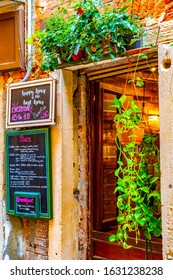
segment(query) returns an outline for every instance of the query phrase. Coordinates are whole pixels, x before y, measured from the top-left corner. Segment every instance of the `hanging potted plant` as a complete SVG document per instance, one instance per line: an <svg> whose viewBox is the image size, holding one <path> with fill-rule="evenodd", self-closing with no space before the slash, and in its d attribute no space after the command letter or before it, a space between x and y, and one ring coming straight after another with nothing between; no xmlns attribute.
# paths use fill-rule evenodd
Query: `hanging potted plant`
<svg viewBox="0 0 173 280"><path fill-rule="evenodd" d="M34 45L36 50L41 56L41 60L40 64L42 70L48 70L52 71L56 69L61 61L69 62L73 60L81 60L86 62L91 61L96 62L107 57L113 59L120 55L125 55L125 48L126 42L124 37L127 35L139 34L141 27L140 22L136 16L128 14L126 11L127 7L121 8L112 8L111 6L101 3L101 1L85 0L84 1L74 5L74 12L68 17L68 10L59 6L57 13L50 16L46 21L44 30L38 31L29 38L27 42Z"/></svg>
<svg viewBox="0 0 173 280"><path fill-rule="evenodd" d="M118 206L118 218L117 216L118 228L116 234L111 235L109 240L113 242L117 241L123 245L124 249L128 249L132 247L132 245L128 243L130 232L135 232L136 239L136 243L139 243L141 231L143 228L147 243L148 240L150 243L153 235L157 237L161 235L161 222L160 213L161 205L160 201L159 180L160 176L159 159L160 154L159 149L156 144L158 135L152 134L145 134L141 143L136 144L134 137L129 137L129 142L122 146L119 140L119 134L120 134L129 129L133 128L141 123L141 119L139 107L132 102L130 108L124 109L124 104L127 97L123 96L120 99L114 98L114 106L118 111L114 119L117 131L116 140L117 147L119 151L119 156L117 162L118 165L114 175L117 177L117 185L114 191L118 193L117 208ZM122 127L122 123L125 125Z"/></svg>
<svg viewBox="0 0 173 280"><path fill-rule="evenodd" d="M117 133L117 136L119 140L122 144L129 143L127 142L141 143L144 135L144 126L143 126L141 121L142 117L141 115L141 111L138 105L132 99L128 99L127 96L123 95L118 99L119 98L114 98L114 105L117 110L118 110L114 118L115 125Z"/></svg>

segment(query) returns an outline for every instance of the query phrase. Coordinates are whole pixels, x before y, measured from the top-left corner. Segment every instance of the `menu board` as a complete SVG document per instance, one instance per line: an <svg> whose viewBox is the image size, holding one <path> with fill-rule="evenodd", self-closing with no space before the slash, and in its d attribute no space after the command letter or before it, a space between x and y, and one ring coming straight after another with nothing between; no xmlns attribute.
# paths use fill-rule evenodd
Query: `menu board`
<svg viewBox="0 0 173 280"><path fill-rule="evenodd" d="M38 193L31 193L23 192L25 193L19 192L15 192L14 195L14 214L17 216L38 218L39 216L40 208L39 210L40 203L39 205L40 198L40 194Z"/></svg>
<svg viewBox="0 0 173 280"><path fill-rule="evenodd" d="M9 85L7 93L7 109L6 128L20 127L33 126L54 124L54 120L55 88L55 83L53 79L42 79L40 80L36 80L23 83L17 83Z"/></svg>
<svg viewBox="0 0 173 280"><path fill-rule="evenodd" d="M52 204L51 189L50 146L50 133L49 128L45 128L41 129L37 129L16 131L6 131L6 160L7 204L7 213L12 215L23 214L23 216L31 216L31 214L44 218L50 219L52 216L52 210L51 208ZM39 213L37 213L36 204L39 204ZM36 196L32 197L34 193ZM28 199L28 193L30 197Z"/></svg>

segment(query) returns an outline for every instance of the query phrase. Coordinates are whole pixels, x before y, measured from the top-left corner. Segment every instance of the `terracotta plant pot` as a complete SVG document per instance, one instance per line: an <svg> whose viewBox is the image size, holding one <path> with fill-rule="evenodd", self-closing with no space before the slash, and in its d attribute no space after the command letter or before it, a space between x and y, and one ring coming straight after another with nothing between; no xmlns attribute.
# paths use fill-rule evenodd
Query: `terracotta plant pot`
<svg viewBox="0 0 173 280"><path fill-rule="evenodd" d="M123 132L121 136L119 133L118 138L121 143L122 144L126 144L130 142L135 142L133 143L138 144L142 143L142 142L144 135L144 128L142 127L136 127L126 132Z"/></svg>

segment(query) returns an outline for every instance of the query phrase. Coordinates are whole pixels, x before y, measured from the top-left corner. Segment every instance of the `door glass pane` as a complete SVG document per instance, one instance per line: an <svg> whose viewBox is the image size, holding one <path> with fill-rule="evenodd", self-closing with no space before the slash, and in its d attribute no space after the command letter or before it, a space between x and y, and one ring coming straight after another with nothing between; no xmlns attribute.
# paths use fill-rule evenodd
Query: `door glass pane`
<svg viewBox="0 0 173 280"><path fill-rule="evenodd" d="M115 128L114 124L113 119L115 115L115 108L111 107L113 104L113 99L115 95L110 93L104 92L103 95L103 222L111 222L115 221L116 217L116 198L114 192L114 190L116 186L116 179L114 173L116 167L117 155L117 151L115 143Z"/></svg>

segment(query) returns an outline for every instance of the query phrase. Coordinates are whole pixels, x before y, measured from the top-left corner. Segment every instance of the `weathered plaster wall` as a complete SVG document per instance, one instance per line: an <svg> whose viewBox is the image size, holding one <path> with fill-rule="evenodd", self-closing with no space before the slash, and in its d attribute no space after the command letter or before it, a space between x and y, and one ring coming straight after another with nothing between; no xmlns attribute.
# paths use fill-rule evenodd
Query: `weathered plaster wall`
<svg viewBox="0 0 173 280"><path fill-rule="evenodd" d="M24 252L24 242L23 227L23 223L22 219L9 217L5 213L6 206L5 203L5 148L4 137L5 125L6 105L5 107L6 101L6 89L4 81L4 76L1 75L0 78L0 175L0 231L0 259L22 259Z"/></svg>
<svg viewBox="0 0 173 280"><path fill-rule="evenodd" d="M57 125L53 126L51 131L52 141L52 158L53 202L53 210L54 216L53 220L49 222L49 259L78 259L78 203L73 194L76 187L74 176L74 172L77 158L74 155L74 145L73 114L73 93L76 87L76 77L72 72L66 71L58 71L53 75L58 79L57 92L57 103L56 116L58 121Z"/></svg>
<svg viewBox="0 0 173 280"><path fill-rule="evenodd" d="M161 187L162 209L162 220L163 242L163 259L173 259L173 235L172 237L173 229L173 112L173 52L173 48L169 44L165 45L159 45L159 93L160 115L160 139L161 161Z"/></svg>
<svg viewBox="0 0 173 280"><path fill-rule="evenodd" d="M24 228L23 224L23 220L17 217L4 216L4 234L5 238L3 252L3 259L8 260L19 260L23 259L24 249L24 241L23 228Z"/></svg>
<svg viewBox="0 0 173 280"><path fill-rule="evenodd" d="M73 151L74 147L73 140L74 136L73 125L73 94L77 84L75 73L67 71L62 71L62 75L64 83L62 83L63 91L61 91L62 97L62 132L63 130L62 139L62 200L62 206L61 210L62 216L62 259L78 259L78 202L74 197L73 193L76 187L74 184L74 162Z"/></svg>
<svg viewBox="0 0 173 280"><path fill-rule="evenodd" d="M89 238L88 233L89 218L88 207L88 188L89 180L88 159L89 155L88 122L88 101L89 101L87 93L86 82L86 77L82 75L78 79L78 87L74 95L74 105L76 112L76 118L77 130L74 132L78 138L77 145L78 157L77 161L78 165L78 173L77 177L78 179L77 183L77 187L75 191L75 196L79 203L79 222L78 231L79 253L79 259L87 259L88 255L89 242L88 239Z"/></svg>
<svg viewBox="0 0 173 280"><path fill-rule="evenodd" d="M0 259L2 259L3 251L4 236L3 229L3 207L4 207L3 203L4 189L4 156L4 83L3 78L4 77L0 76Z"/></svg>
<svg viewBox="0 0 173 280"><path fill-rule="evenodd" d="M78 259L78 226L79 222L78 207L78 202L73 193L77 186L76 171L78 151L74 157L74 132L73 127L75 122L73 120L73 93L77 86L77 80L74 73L67 71L57 71L53 77L57 80L56 103L56 124L51 127L51 141L52 163L52 177L53 199L53 220L50 221L37 219L23 219L15 217L10 217L5 214L5 202L1 210L4 211L4 219L1 223L2 232L4 226L4 241L2 233L2 250L4 259L26 259L30 260L49 259ZM9 76L4 74L4 78L11 82L18 80L24 74L11 72ZM4 134L5 106L3 100L2 104L3 116L3 124L2 130ZM2 151L1 155L4 156L4 146L1 145ZM4 172L4 157L2 163L2 172ZM4 135L2 135L2 142L4 142ZM1 92L5 95L5 90ZM78 145L76 138L76 148ZM1 77L3 85L4 81Z"/></svg>

